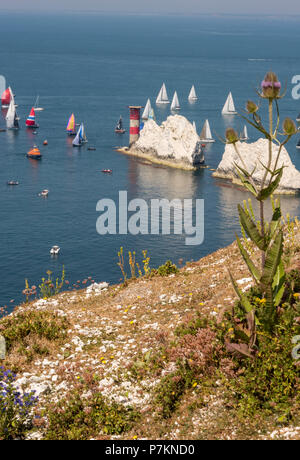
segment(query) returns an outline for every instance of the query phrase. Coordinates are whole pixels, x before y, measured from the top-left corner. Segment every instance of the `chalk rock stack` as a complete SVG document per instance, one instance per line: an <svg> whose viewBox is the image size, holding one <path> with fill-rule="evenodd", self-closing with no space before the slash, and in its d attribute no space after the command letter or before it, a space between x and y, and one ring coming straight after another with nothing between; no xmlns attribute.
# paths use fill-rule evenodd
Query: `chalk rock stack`
<svg viewBox="0 0 300 460"><path fill-rule="evenodd" d="M185 117L179 115L170 116L160 126L153 120L148 120L141 131L139 139L130 147L130 152L134 154L145 154L163 159L174 160L174 162L185 163L195 166L198 164L203 163L204 159L200 139L193 126Z"/></svg>
<svg viewBox="0 0 300 460"><path fill-rule="evenodd" d="M247 170L251 172L256 168L253 177L257 184L261 184L265 171L265 170L262 164L267 165L269 152L268 141L267 139L259 139L258 141L251 143L239 142L237 145L239 151L247 167ZM294 194L300 191L300 173L293 164L285 147L283 147L281 152L279 161L277 167L285 166L280 185L276 193L285 194ZM244 168L235 150L234 146L231 144L226 146L222 160L213 176L220 178L228 179L235 183L240 181L236 172L235 163ZM275 144L273 146L273 165L274 165L277 155L279 147ZM268 178L270 177L268 173Z"/></svg>

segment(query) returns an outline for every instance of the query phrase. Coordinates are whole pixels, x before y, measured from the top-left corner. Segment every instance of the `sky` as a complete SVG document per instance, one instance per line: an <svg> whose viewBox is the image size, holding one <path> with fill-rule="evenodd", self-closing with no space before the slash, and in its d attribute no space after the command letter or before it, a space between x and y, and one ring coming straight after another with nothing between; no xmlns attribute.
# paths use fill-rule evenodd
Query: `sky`
<svg viewBox="0 0 300 460"><path fill-rule="evenodd" d="M43 11L47 12L66 11L93 11L117 13L158 14L184 14L188 15L197 14L242 14L295 15L300 14L300 4L299 0L286 0L282 3L277 0L252 0L248 1L240 0L141 0L8 0L0 0L0 11L34 11L38 12Z"/></svg>

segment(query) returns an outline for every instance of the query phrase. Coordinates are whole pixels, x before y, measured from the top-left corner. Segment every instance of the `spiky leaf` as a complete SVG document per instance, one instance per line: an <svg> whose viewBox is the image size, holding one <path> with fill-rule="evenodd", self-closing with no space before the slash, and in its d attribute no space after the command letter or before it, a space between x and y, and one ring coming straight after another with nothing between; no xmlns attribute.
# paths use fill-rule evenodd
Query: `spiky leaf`
<svg viewBox="0 0 300 460"><path fill-rule="evenodd" d="M259 201L263 201L270 197L278 187L280 183L283 173L283 166L276 175L276 178L272 181L270 185L262 190L260 192L257 197L257 198Z"/></svg>
<svg viewBox="0 0 300 460"><path fill-rule="evenodd" d="M265 240L260 233L257 226L247 213L244 210L241 205L238 205L238 210L240 218L241 225L242 225L248 236L256 245L259 249L263 251L266 249L266 245Z"/></svg>
<svg viewBox="0 0 300 460"><path fill-rule="evenodd" d="M275 276L278 267L281 261L283 250L283 235L282 231L279 231L272 245L268 249L266 253L266 259L264 268L261 280L261 284L265 287L272 286L273 280Z"/></svg>
<svg viewBox="0 0 300 460"><path fill-rule="evenodd" d="M248 253L244 247L243 246L241 241L237 235L236 237L238 246L242 256L244 260L248 267L251 274L255 280L257 284L259 284L261 276L260 272L259 271L252 260L251 259Z"/></svg>
<svg viewBox="0 0 300 460"><path fill-rule="evenodd" d="M245 295L241 292L236 283L230 271L229 272L229 273L231 280L233 286L236 293L240 299L242 305L247 313L250 313L253 309L253 307L250 302Z"/></svg>

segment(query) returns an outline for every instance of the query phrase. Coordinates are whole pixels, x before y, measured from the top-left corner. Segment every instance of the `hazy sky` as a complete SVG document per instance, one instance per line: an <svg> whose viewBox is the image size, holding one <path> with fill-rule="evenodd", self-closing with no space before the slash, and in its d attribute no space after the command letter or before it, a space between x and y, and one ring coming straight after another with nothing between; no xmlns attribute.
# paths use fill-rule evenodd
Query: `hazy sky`
<svg viewBox="0 0 300 460"><path fill-rule="evenodd" d="M286 0L282 3L277 0L251 0L247 1L241 0L141 0L0 0L0 10L29 11L56 11L66 10L73 11L84 10L89 11L118 12L122 13L126 12L131 13L135 12L140 14L145 13L182 13L186 14L201 13L218 13L257 14L262 13L271 15L284 13L289 15L300 14L300 4L299 0Z"/></svg>

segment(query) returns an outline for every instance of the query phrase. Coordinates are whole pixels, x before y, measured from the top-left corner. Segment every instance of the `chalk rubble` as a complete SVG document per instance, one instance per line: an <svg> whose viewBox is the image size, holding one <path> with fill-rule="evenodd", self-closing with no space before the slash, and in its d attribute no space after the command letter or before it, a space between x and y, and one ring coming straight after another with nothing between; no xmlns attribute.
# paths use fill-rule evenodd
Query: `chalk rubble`
<svg viewBox="0 0 300 460"><path fill-rule="evenodd" d="M265 171L265 170L262 164L267 165L268 163L268 139L259 139L257 142L251 143L240 142L236 145L244 161L248 171L252 172L256 167L253 178L257 184L261 184ZM279 161L277 167L285 166L280 185L276 193L285 194L294 194L300 191L300 173L293 164L285 147L283 147L281 152ZM234 183L239 183L239 178L236 172L235 163L244 168L237 154L233 145L231 144L226 145L222 160L213 176L220 178L229 179ZM276 160L279 147L275 144L273 144L273 161L272 168L274 165ZM268 173L268 179L270 176Z"/></svg>

